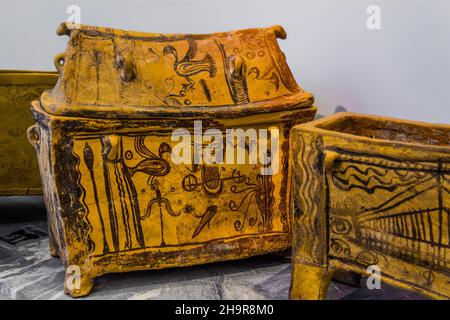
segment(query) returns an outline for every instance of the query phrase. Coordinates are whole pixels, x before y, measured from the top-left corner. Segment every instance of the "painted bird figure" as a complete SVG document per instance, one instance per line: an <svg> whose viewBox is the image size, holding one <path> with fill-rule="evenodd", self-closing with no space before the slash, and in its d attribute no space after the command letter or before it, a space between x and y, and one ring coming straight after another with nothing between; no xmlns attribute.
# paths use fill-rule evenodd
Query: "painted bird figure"
<svg viewBox="0 0 450 320"><path fill-rule="evenodd" d="M213 78L216 73L216 66L214 61L212 57L207 53L202 60L193 60L197 53L197 44L195 40L191 39L187 39L189 47L186 54L184 58L180 60L179 59L177 51L173 46L169 45L164 47L163 51L164 55L172 54L175 58L174 62L173 67L176 73L180 76L185 78L189 83L183 85L182 93L185 93L193 87L195 83L190 77L194 75L198 74L202 72L208 72L210 77Z"/></svg>
<svg viewBox="0 0 450 320"><path fill-rule="evenodd" d="M263 73L264 74L260 75L260 70L256 67L252 67L248 72L249 77L250 75L254 74L254 78L258 80L266 80L273 84L276 88L276 90L278 90L280 85L280 80L278 76L275 72L271 71L274 69L273 65L269 65Z"/></svg>
<svg viewBox="0 0 450 320"><path fill-rule="evenodd" d="M159 148L158 155L156 155L147 148L144 143L144 136L136 137L135 144L135 148L138 154L144 157L145 159L139 162L136 166L132 167L128 167L128 171L132 177L136 172L142 172L150 176L164 176L168 174L170 170L170 165L168 161L163 158L164 153L171 153L172 151L171 147L166 143L161 143Z"/></svg>

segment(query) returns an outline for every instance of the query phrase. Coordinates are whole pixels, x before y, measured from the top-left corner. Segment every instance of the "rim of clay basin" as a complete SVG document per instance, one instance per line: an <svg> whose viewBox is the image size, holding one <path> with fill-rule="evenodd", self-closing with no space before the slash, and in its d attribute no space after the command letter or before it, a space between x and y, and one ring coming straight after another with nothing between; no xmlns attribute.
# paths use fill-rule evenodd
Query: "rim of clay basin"
<svg viewBox="0 0 450 320"><path fill-rule="evenodd" d="M18 85L21 84L55 84L59 75L59 72L46 71L22 70L0 70L0 84Z"/></svg>
<svg viewBox="0 0 450 320"><path fill-rule="evenodd" d="M346 118L354 118L373 120L392 122L426 128L427 130L434 129L448 131L450 137L450 125L446 124L438 124L412 120L376 115L355 113L351 112L340 112L335 114L316 120L294 126L293 129L298 129L317 133L322 135L326 134L326 135L338 137L346 139L353 138L367 143L374 142L378 144L390 146L397 145L412 148L430 149L432 151L446 153L450 156L450 146L425 144L420 142L410 142L377 138L371 138L355 134L347 133L321 127L335 122L338 120L343 120Z"/></svg>

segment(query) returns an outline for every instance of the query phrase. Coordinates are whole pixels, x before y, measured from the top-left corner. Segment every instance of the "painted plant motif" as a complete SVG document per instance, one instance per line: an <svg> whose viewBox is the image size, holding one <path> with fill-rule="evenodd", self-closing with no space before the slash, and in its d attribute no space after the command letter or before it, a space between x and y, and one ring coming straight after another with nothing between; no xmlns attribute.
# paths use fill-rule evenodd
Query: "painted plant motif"
<svg viewBox="0 0 450 320"><path fill-rule="evenodd" d="M166 185L162 179L171 172L170 154L173 150L167 142L161 142L156 153L147 148L145 136L128 136L108 135L92 140L84 140L82 149L84 165L88 174L80 184L86 186L87 182L93 199L88 201L84 198L83 204L88 210L90 219L95 218L98 223L97 235L102 235L95 242L96 252L102 255L110 253L146 248L144 221L147 229L149 221L159 224L152 229L160 231L160 241L158 246L163 247L168 245L166 230L170 227L168 220L171 217L179 217L187 214L199 221L192 226L191 239L198 237L206 228L211 229L211 223L219 214L226 218L227 212L241 213L241 218L229 221L236 232L245 231L245 226L257 226L258 232L268 232L273 230L274 185L271 176L255 175L255 181L234 168L230 174L223 166L199 164L186 169L188 173L184 176L179 185ZM167 186L170 192L177 194L177 189L188 193L199 192L209 199L202 207L190 200L173 205L174 199L167 195ZM238 196L239 200L227 200L226 205L218 205L225 192ZM125 149L124 139L135 141ZM101 147L101 154L96 154L94 145ZM150 194L150 198L146 200L141 199L144 194ZM102 183L97 179L100 172L103 178ZM145 208L140 206L146 201ZM101 202L107 202L105 207ZM146 181L145 185L140 181ZM106 198L102 199L101 194Z"/></svg>
<svg viewBox="0 0 450 320"><path fill-rule="evenodd" d="M155 154L148 149L145 144L145 136L139 136L135 138L135 150L144 160L140 161L136 166L128 168L131 177L138 172L148 175L148 185L156 194L154 198L152 198L148 204L145 215L140 216L141 221L147 219L151 214L153 205L158 203L160 217L161 237L161 246L165 246L164 233L164 229L163 206L169 214L173 216L177 216L181 214L173 212L170 201L162 196L159 187L159 183L156 177L167 175L170 171L170 165L167 160L164 159L164 154L170 154L172 148L166 143L162 143L159 147L158 155ZM132 153L125 153L125 157L132 158Z"/></svg>
<svg viewBox="0 0 450 320"><path fill-rule="evenodd" d="M365 247L373 248L385 253L399 258L418 263L433 264L436 268L444 267L450 263L447 259L447 252L450 248L450 209L448 201L450 194L450 163L436 162L419 163L413 162L402 163L395 161L374 159L350 158L341 161L331 176L332 185L342 192L356 191L373 199L381 198L382 202L370 207L360 206L354 215L353 222L355 241L361 241ZM332 233L337 234L348 234L351 227L347 220L337 219L332 225Z"/></svg>
<svg viewBox="0 0 450 320"><path fill-rule="evenodd" d="M105 225L101 212L100 203L98 193L98 189L96 183L94 171L94 155L92 149L87 142L85 144L83 153L84 155L84 162L85 162L89 172L92 184L93 184L93 189L96 206L98 212L102 235L103 253L109 253L110 249L106 240L106 236Z"/></svg>
<svg viewBox="0 0 450 320"><path fill-rule="evenodd" d="M153 205L157 205L159 209L160 220L161 236L161 246L165 246L166 244L164 237L164 228L163 209L165 209L169 215L174 216L179 216L182 212L174 212L171 205L170 200L162 196L159 186L159 182L155 178L155 176L149 176L148 184L155 193L155 197L150 200L147 206L145 215L141 216L141 220L147 219L151 216Z"/></svg>
<svg viewBox="0 0 450 320"><path fill-rule="evenodd" d="M117 34L112 30L99 30L93 35L91 30L74 30L71 36L71 41L65 58L68 65L78 66L63 74L61 83L65 91L65 101L69 104L112 106L119 107L124 103L135 106L219 106L247 104L253 102L269 100L300 92L287 66L283 55L277 44L278 28L261 28L226 34L196 35L162 35L135 36Z"/></svg>
<svg viewBox="0 0 450 320"><path fill-rule="evenodd" d="M136 169L127 167L124 157L128 156L123 154L123 142L121 136L106 136L101 139L102 144L103 168L105 183L106 195L108 203L109 216L112 239L114 245L115 251L129 250L135 248L141 248L145 247L144 238L142 228L140 221L140 210L137 196L137 192L132 180L132 176Z"/></svg>
<svg viewBox="0 0 450 320"><path fill-rule="evenodd" d="M272 231L272 225L274 198L273 194L274 186L271 175L256 174L256 182L252 182L250 177L242 174L236 169L233 170L230 176L220 176L218 167L202 165L202 180L199 181L194 174L190 174L184 177L182 184L185 191L191 192L195 190L199 187L203 188L205 194L209 197L218 197L222 192L224 188L224 182L230 180L232 183L230 190L232 194L241 195L240 201L230 200L228 205L228 209L233 212L241 212L244 217L234 222L234 227L236 231L242 231L246 224L250 226L255 226L259 221L258 228L260 232ZM202 225L205 220L207 224L215 215L218 210L212 209L206 217L202 216L202 220L198 226ZM260 217L258 220L258 211ZM215 190L214 194L211 190Z"/></svg>
<svg viewBox="0 0 450 320"><path fill-rule="evenodd" d="M252 183L249 177L246 178L231 187L231 192L237 194L244 194L239 203L232 200L229 203L229 207L231 211L239 211L243 212L243 218L236 221L234 225L236 230L238 231L242 230L247 221L250 226L254 226L258 222L258 230L264 232L272 230L272 221L273 213L274 195L273 197L274 186L271 175L264 175L258 174L256 177L256 183ZM256 214L251 214L257 210L250 210L252 203L256 204L260 217L260 221ZM244 188L239 188L241 184Z"/></svg>

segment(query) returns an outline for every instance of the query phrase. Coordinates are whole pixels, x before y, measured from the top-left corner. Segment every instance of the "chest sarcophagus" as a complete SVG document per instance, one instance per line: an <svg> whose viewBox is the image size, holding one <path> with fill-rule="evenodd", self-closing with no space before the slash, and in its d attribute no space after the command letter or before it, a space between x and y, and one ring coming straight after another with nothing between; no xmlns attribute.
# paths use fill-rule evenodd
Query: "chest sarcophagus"
<svg viewBox="0 0 450 320"><path fill-rule="evenodd" d="M56 59L61 61L60 76L55 88L42 94L40 101L34 101L32 107L37 123L28 130L29 139L37 150L48 215L52 255L60 256L67 268L80 270L80 284L66 283L66 292L74 296L87 295L92 287L92 279L106 273L191 265L244 257L288 249L290 245L288 137L291 125L311 120L315 113L312 96L297 86L275 39L286 37L282 27L246 30L206 35L169 35L140 33L84 26L73 28L62 25L58 33L70 35L67 51ZM224 150L222 161L208 161L204 155L216 158ZM260 161L261 150L270 161ZM244 139L235 138L244 132Z"/></svg>

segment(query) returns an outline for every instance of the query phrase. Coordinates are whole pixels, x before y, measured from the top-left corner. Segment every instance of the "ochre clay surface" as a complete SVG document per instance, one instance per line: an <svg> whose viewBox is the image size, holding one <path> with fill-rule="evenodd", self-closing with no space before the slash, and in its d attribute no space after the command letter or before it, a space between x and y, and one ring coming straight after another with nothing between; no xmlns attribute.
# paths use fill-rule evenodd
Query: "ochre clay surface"
<svg viewBox="0 0 450 320"><path fill-rule="evenodd" d="M53 87L56 82L58 77L57 73L47 72L9 70L0 70L0 110L1 114L0 121L0 195L4 196L9 195L17 195L40 194L42 193L39 171L35 152L28 142L26 134L27 129L33 122L33 118L30 112L30 105L31 101L37 99L44 90Z"/></svg>
<svg viewBox="0 0 450 320"><path fill-rule="evenodd" d="M48 215L52 255L60 256L66 266L75 265L81 269L81 285L78 289L66 284L66 293L81 297L91 292L93 278L107 273L201 264L221 260L236 259L291 248L291 230L288 212L289 194L289 131L294 124L312 120L316 111L312 95L302 90L294 81L276 39L287 37L282 27L244 30L206 35L168 35L133 32L84 26L72 29L63 24L57 32L70 36L67 51L54 59L61 72L56 88L44 92L39 101L33 101L33 112L38 124L29 128L29 138L38 154ZM203 129L216 128L223 132L228 128L256 129L274 127L280 129L279 171L273 175L260 175L260 164L175 165L170 156L175 143L171 141L171 132L178 127L193 131L194 120L202 120Z"/></svg>
<svg viewBox="0 0 450 320"><path fill-rule="evenodd" d="M429 124L396 119L347 113L341 113L330 117L294 127L291 133L291 144L293 169L292 180L293 248L293 275L291 293L292 299L318 299L325 298L328 283L335 270L344 270L366 274L367 266L378 266L383 280L439 298L450 298L449 276L450 254L450 126Z"/></svg>

